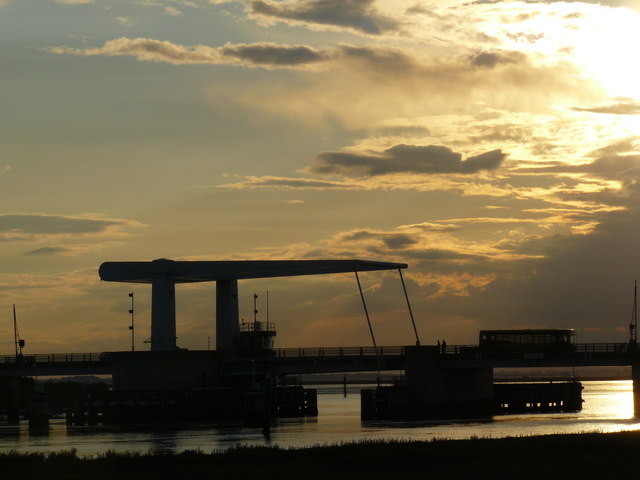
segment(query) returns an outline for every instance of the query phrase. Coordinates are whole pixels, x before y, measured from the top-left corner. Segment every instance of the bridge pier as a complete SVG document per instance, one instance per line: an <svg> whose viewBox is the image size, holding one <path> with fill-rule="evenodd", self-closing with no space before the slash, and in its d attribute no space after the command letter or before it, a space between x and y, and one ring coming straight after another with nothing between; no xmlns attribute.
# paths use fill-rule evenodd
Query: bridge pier
<svg viewBox="0 0 640 480"><path fill-rule="evenodd" d="M632 364L632 372L633 390L634 412L634 417L640 417L640 361L634 361Z"/></svg>
<svg viewBox="0 0 640 480"><path fill-rule="evenodd" d="M238 299L238 284L237 280L217 280L216 285L216 349L219 351L225 351L229 352L238 347L238 339L240 335Z"/></svg>
<svg viewBox="0 0 640 480"><path fill-rule="evenodd" d="M446 365L446 355L434 346L405 346L405 370L406 386L398 387L381 387L362 396L362 419L381 417L393 418L398 417L411 418L446 417L451 418L492 415L494 411L493 369L482 365L451 368Z"/></svg>
<svg viewBox="0 0 640 480"><path fill-rule="evenodd" d="M175 267L173 262L164 259L160 259L152 262L152 294L151 317L151 351L171 351L176 350L176 317L175 294Z"/></svg>
<svg viewBox="0 0 640 480"><path fill-rule="evenodd" d="M0 410L4 410L6 413L8 423L13 424L19 422L21 398L21 378L16 376L17 377L0 377Z"/></svg>
<svg viewBox="0 0 640 480"><path fill-rule="evenodd" d="M445 413L450 410L458 414L462 412L469 415L487 414L492 412L494 395L493 390L493 368L484 366L457 368L447 368L443 365L446 355L438 352L437 347L405 347L406 361L405 368L407 387L410 402L418 409L424 409L427 414L429 410L438 411Z"/></svg>

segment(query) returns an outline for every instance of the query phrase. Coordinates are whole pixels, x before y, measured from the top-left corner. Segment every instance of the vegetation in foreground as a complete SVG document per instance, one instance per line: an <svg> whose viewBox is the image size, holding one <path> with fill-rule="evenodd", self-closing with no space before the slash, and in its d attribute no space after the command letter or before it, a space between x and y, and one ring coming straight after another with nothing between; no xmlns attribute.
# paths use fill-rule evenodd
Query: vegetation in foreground
<svg viewBox="0 0 640 480"><path fill-rule="evenodd" d="M155 479L282 479L312 480L363 479L526 479L547 480L551 479L636 478L639 470L636 463L640 449L640 431L608 434L592 433L497 439L442 440L427 442L380 441L284 450L276 447L238 447L222 452L187 451L180 453L106 453L97 457L78 457L74 451L43 454L39 453L0 453L0 469L4 478L39 479L119 479Z"/></svg>

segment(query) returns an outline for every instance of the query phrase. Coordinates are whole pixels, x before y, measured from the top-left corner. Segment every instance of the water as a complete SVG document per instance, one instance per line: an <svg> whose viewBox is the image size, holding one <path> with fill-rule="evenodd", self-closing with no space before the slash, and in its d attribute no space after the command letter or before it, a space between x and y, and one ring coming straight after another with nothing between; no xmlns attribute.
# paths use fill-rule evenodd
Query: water
<svg viewBox="0 0 640 480"><path fill-rule="evenodd" d="M309 419L279 419L272 428L270 441L264 438L260 429L237 425L221 427L209 424L172 426L134 427L99 426L95 427L68 427L63 419L52 419L48 433L30 433L26 422L11 426L0 425L0 451L44 452L76 449L79 455L96 455L108 451L168 451L199 450L206 452L225 449L237 445L277 445L281 447L299 447L365 440L384 439L406 440L463 439L475 436L491 438L558 433L609 432L628 430L640 430L640 419L633 416L632 381L589 381L583 383L584 408L581 412L560 414L536 414L496 416L488 420L459 420L412 422L394 422L388 421L364 422L360 420L360 387L350 387L347 398L343 397L341 386L319 388L318 397L319 417Z"/></svg>

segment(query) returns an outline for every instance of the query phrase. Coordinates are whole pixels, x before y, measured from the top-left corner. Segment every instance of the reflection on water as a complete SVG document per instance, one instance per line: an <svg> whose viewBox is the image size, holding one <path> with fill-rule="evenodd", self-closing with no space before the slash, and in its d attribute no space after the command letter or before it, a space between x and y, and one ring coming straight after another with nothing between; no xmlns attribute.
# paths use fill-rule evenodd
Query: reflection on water
<svg viewBox="0 0 640 480"><path fill-rule="evenodd" d="M408 422L374 421L361 422L359 387L350 388L347 399L342 396L342 386L319 388L318 402L319 414L318 418L280 419L272 424L270 441L265 440L261 430L239 424L222 426L209 424L187 425L122 427L114 426L68 427L63 419L52 420L48 430L35 432L29 430L26 421L16 425L0 425L0 451L15 450L19 451L42 452L75 449L82 455L95 455L108 451L180 451L189 449L207 452L224 449L237 445L277 445L283 447L297 447L365 440L390 439L414 440L447 439L460 439L473 437L498 437L563 433L575 433L596 431L609 432L640 429L640 420L633 417L632 381L608 381L604 382L584 382L584 407L581 412L562 414L533 414L496 416L491 419Z"/></svg>

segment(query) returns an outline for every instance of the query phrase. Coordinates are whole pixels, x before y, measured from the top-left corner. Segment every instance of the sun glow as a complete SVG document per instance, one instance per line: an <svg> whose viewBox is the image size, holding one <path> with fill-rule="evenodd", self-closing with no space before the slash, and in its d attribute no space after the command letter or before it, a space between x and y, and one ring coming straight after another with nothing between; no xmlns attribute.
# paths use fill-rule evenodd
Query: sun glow
<svg viewBox="0 0 640 480"><path fill-rule="evenodd" d="M503 4L497 13L493 4L486 6L487 11L494 14L478 25L500 38L504 48L534 54L530 57L538 63L553 65L566 60L577 66L584 80L598 83L608 96L640 99L640 65L635 50L640 43L640 14L628 8L619 7L615 8L592 4L560 2L541 12L533 6L517 2Z"/></svg>
<svg viewBox="0 0 640 480"><path fill-rule="evenodd" d="M609 9L603 11L598 17L585 19L576 33L574 52L576 62L584 68L588 76L598 81L610 96L640 99L640 62L637 57L637 49L640 44L640 15L628 9Z"/></svg>

